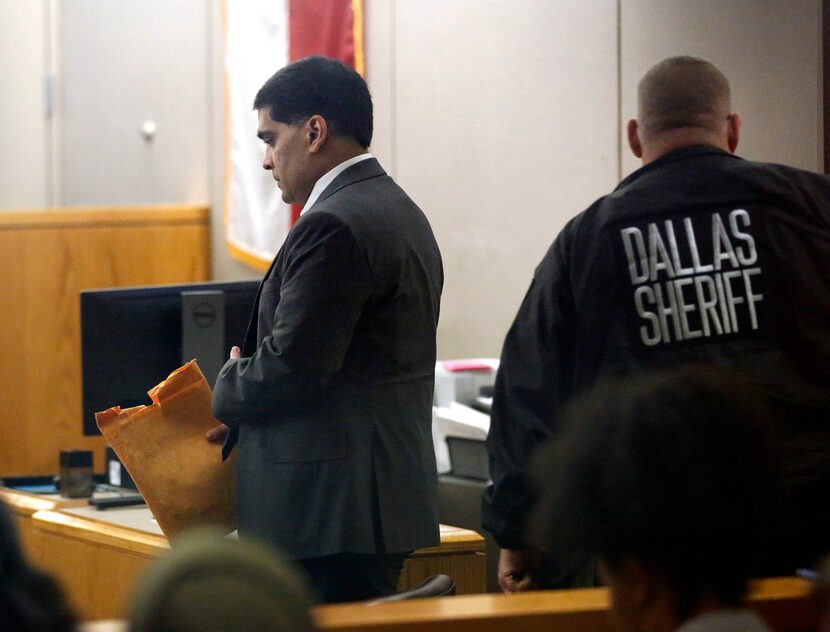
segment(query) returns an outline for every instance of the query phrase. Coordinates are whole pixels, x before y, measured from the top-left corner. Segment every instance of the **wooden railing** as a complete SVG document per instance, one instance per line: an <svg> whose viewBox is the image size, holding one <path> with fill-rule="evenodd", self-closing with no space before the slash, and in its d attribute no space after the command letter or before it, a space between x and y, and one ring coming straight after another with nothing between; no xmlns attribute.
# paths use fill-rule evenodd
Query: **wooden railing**
<svg viewBox="0 0 830 632"><path fill-rule="evenodd" d="M608 632L617 631L609 615L609 598L607 588L573 590L545 591L506 595L496 594L461 596L428 600L395 602L370 606L360 604L325 606L314 609L319 628L326 632ZM749 602L777 632L804 632L816 629L816 618L811 600L811 587L808 581L797 578L767 578L753 581Z"/></svg>

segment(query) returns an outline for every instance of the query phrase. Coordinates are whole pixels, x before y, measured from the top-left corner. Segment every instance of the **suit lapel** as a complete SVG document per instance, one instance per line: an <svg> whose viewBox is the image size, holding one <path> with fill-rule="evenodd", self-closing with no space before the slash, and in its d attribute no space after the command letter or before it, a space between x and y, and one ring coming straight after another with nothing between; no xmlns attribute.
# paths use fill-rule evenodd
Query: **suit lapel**
<svg viewBox="0 0 830 632"><path fill-rule="evenodd" d="M314 205L330 197L337 192L345 187L358 182L377 177L387 175L375 157L361 161L349 167L336 177L322 193ZM314 206L309 211L313 210Z"/></svg>
<svg viewBox="0 0 830 632"><path fill-rule="evenodd" d="M345 187L358 182L377 177L386 175L386 173L375 158L369 158L351 166L338 175L319 197L317 202L323 201ZM260 283L256 296L243 345L243 356L249 356L256 352L258 319L260 299L263 285L267 279L271 277L279 256L279 251L271 263Z"/></svg>

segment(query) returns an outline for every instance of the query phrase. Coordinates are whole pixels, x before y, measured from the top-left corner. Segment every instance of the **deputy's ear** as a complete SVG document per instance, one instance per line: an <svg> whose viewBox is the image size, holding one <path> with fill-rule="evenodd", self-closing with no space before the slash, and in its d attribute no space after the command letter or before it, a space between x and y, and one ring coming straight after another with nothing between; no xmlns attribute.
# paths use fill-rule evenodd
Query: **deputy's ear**
<svg viewBox="0 0 830 632"><path fill-rule="evenodd" d="M731 113L727 120L728 125L727 130L727 141L730 153L735 153L739 142L740 135L740 131L742 124L742 116L738 113Z"/></svg>
<svg viewBox="0 0 830 632"><path fill-rule="evenodd" d="M642 154L643 154L641 141L639 137L639 127L636 119L630 119L627 124L627 137L629 146L635 157L642 158Z"/></svg>

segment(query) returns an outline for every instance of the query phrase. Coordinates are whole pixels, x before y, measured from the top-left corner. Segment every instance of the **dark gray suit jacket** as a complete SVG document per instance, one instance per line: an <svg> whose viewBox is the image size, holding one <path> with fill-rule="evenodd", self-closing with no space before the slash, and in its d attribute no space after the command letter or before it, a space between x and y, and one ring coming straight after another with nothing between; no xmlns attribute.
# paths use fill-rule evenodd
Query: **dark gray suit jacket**
<svg viewBox="0 0 830 632"><path fill-rule="evenodd" d="M295 558L317 557L343 552L364 553L405 551L439 543L436 510L436 468L430 429L436 353L436 333L443 276L441 257L427 218L374 159L366 159L343 171L291 230L261 285L240 360L226 362L217 379L213 397L213 415L231 427L225 454L237 443L237 518L240 535L254 535L278 545Z"/></svg>

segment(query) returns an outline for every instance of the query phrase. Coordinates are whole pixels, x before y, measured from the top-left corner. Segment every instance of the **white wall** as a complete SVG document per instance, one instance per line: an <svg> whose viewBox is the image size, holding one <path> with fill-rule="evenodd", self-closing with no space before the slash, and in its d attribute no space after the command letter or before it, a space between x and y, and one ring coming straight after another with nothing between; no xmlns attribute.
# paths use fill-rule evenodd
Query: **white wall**
<svg viewBox="0 0 830 632"><path fill-rule="evenodd" d="M678 54L701 55L717 63L732 81L735 106L746 118L740 153L749 158L783 162L817 171L822 166L820 0L619 0L548 1L474 0L367 0L367 76L378 113L373 151L428 214L445 257L446 280L439 334L439 357L496 355L536 265L563 224L639 165L625 145L623 124L636 114L636 84L647 69L662 58Z"/></svg>
<svg viewBox="0 0 830 632"><path fill-rule="evenodd" d="M616 4L615 0L568 1L516 0L422 0L418 2L369 0L367 13L369 48L368 81L378 103L388 102L380 112L373 150L429 217L443 253L446 277L439 333L439 356L498 355L503 337L528 286L534 268L558 230L573 215L615 184L618 172L617 139Z"/></svg>
<svg viewBox="0 0 830 632"><path fill-rule="evenodd" d="M48 62L48 4L46 0L1 0L0 5L0 148L0 208L35 208L50 204L49 123L44 109L43 82Z"/></svg>
<svg viewBox="0 0 830 632"><path fill-rule="evenodd" d="M622 122L636 116L636 87L640 77L655 63L668 56L686 54L705 57L719 67L731 81L733 109L743 114L744 124L737 154L749 159L783 163L820 172L823 168L821 26L821 0L621 0L621 64ZM626 151L623 164L626 173L637 167L637 161Z"/></svg>
<svg viewBox="0 0 830 632"><path fill-rule="evenodd" d="M733 103L746 120L739 154L818 170L822 164L820 0L365 0L367 78L374 97L376 131L372 151L429 215L445 257L446 282L439 334L440 357L495 355L539 260L563 224L638 165L621 142L621 125L635 113L635 88L640 75L657 60L673 54L702 54L723 68L733 85ZM0 207L47 205L53 199L69 203L210 202L213 206L214 276L223 279L249 277L257 273L229 258L224 246L222 221L223 103L220 0L1 0L0 5L0 142ZM41 80L49 68L49 45L56 46L61 60L57 127L43 115ZM147 118L157 121L158 133L152 144L143 141L137 129ZM53 136L65 148L50 171ZM51 39L46 25L50 20L59 26Z"/></svg>

